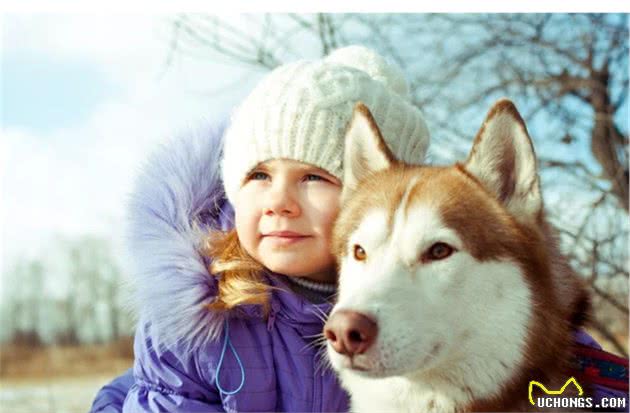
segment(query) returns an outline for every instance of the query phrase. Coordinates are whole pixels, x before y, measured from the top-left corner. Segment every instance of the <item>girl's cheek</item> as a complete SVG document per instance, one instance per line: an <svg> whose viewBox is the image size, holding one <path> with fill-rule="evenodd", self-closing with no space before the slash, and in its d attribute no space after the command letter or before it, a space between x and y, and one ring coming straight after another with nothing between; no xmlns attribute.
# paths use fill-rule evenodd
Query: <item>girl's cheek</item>
<svg viewBox="0 0 630 413"><path fill-rule="evenodd" d="M336 189L328 191L325 197L325 203L327 210L328 214L336 217L339 211L340 207L341 189L337 187Z"/></svg>
<svg viewBox="0 0 630 413"><path fill-rule="evenodd" d="M332 228L340 210L339 205L340 200L337 194L330 195L330 193L328 197L322 199L324 207L321 210L321 223L327 235L332 233Z"/></svg>
<svg viewBox="0 0 630 413"><path fill-rule="evenodd" d="M323 184L315 186L311 189L314 191L313 195L327 200L336 199L340 198L341 192L341 187L336 185L329 184L329 183L325 184L321 183Z"/></svg>
<svg viewBox="0 0 630 413"><path fill-rule="evenodd" d="M257 240L257 226L253 224L250 220L245 219L245 221L241 215L241 219L235 219L235 228L241 245L247 253L256 258Z"/></svg>
<svg viewBox="0 0 630 413"><path fill-rule="evenodd" d="M235 218L235 226L239 239L244 243L249 243L252 238L252 233L257 227L254 222L255 218L253 215L254 210L252 207L251 203L246 202L242 197L238 197L234 206Z"/></svg>
<svg viewBox="0 0 630 413"><path fill-rule="evenodd" d="M253 208L247 206L239 207L235 208L235 224L237 228L237 231L244 232L244 233L251 232L251 228L255 226L255 218Z"/></svg>

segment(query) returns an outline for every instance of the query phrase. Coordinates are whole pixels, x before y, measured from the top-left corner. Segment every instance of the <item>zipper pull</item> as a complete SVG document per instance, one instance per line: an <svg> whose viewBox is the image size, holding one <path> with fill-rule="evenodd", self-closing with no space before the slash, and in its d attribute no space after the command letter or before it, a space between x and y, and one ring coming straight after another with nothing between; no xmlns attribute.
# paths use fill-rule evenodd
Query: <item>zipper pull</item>
<svg viewBox="0 0 630 413"><path fill-rule="evenodd" d="M274 325L276 315L275 310L271 309L269 315L268 314L267 326L267 330L270 331L271 331Z"/></svg>

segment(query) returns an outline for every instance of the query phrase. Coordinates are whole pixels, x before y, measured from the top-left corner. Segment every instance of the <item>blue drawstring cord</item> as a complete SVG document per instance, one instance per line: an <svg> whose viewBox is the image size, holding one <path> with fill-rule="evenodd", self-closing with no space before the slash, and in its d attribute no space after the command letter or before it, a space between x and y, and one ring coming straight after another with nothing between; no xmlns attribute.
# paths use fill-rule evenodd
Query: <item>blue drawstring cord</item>
<svg viewBox="0 0 630 413"><path fill-rule="evenodd" d="M225 337L223 346L219 361L217 367L215 382L216 385L222 395L233 395L239 392L242 388L245 382L245 373L243 365L235 349L230 340L229 335L229 319L226 319L225 326ZM219 376L226 350L228 346L228 344L239 365L241 372L241 382L237 389L229 391L224 390L221 386Z"/></svg>

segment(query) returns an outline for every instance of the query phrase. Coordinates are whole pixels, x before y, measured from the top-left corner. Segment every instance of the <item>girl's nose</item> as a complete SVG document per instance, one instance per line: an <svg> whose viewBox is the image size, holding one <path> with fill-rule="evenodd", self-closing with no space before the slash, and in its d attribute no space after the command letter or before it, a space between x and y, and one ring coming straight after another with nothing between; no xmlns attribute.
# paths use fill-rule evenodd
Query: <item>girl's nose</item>
<svg viewBox="0 0 630 413"><path fill-rule="evenodd" d="M294 217L299 216L301 212L299 204L296 200L294 195L288 185L280 181L275 183L272 189L266 194L266 198L264 206L264 211L265 215L277 215L289 217Z"/></svg>

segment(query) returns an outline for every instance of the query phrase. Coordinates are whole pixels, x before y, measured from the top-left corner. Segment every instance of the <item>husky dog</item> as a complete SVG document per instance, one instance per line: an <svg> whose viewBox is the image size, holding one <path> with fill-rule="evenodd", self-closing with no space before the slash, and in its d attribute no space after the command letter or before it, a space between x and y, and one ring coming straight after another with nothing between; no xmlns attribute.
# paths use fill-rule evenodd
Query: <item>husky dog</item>
<svg viewBox="0 0 630 413"><path fill-rule="evenodd" d="M367 107L358 103L346 137L343 205L333 232L333 246L340 272L338 300L324 329L329 359L351 397L353 412L433 412L541 410L528 401L528 384L534 380L551 389L560 389L568 380L574 332L584 323L590 305L586 288L559 252L557 237L545 217L535 154L524 122L512 102L504 99L494 104L477 135L466 162L447 167L407 165L394 158ZM576 388L567 389L563 395L576 394Z"/></svg>

